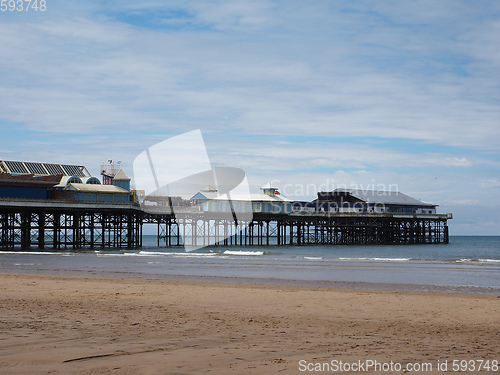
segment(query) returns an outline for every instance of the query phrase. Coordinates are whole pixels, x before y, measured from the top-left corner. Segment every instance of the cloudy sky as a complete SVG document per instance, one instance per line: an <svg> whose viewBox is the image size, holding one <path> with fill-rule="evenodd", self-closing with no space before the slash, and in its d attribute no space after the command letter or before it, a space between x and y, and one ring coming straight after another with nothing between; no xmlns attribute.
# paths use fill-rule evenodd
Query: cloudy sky
<svg viewBox="0 0 500 375"><path fill-rule="evenodd" d="M500 234L500 1L478 1L278 1L256 0L208 1L46 0L46 11L0 11L0 159L83 164L96 175L100 164L108 159L121 160L126 173L132 174L133 159L145 149L164 139L201 128L212 164L245 169L253 193L270 180L292 199L313 199L318 188L342 186L391 187L422 200L439 204L439 212L453 212L455 218L450 223L451 234Z"/></svg>

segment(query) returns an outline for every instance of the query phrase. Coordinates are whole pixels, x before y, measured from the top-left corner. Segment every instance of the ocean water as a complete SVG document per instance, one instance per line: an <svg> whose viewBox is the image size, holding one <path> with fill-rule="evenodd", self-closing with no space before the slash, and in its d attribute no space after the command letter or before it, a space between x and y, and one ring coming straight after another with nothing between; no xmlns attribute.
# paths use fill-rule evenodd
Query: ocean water
<svg viewBox="0 0 500 375"><path fill-rule="evenodd" d="M143 248L134 250L112 250L0 251L0 272L18 272L87 275L205 281L326 287L365 288L395 290L437 291L500 294L500 236L451 236L449 244L429 245L363 246L297 246L209 247L186 253L182 247L167 248L157 247L156 236L144 236Z"/></svg>

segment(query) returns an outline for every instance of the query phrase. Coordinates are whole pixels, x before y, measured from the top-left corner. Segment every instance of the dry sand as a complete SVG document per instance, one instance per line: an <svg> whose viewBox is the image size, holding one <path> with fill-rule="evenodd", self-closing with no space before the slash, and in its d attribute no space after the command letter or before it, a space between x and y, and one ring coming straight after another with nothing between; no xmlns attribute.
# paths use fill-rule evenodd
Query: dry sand
<svg viewBox="0 0 500 375"><path fill-rule="evenodd" d="M341 360L346 363L371 360L381 363L433 363L435 374L437 362L449 361L449 373L452 360L500 360L500 297L493 295L477 295L401 292L350 290L319 288L247 285L153 280L32 275L0 274L0 374L9 374L311 374L354 373L350 372L300 372L299 362L310 364ZM383 373L373 371L358 373Z"/></svg>

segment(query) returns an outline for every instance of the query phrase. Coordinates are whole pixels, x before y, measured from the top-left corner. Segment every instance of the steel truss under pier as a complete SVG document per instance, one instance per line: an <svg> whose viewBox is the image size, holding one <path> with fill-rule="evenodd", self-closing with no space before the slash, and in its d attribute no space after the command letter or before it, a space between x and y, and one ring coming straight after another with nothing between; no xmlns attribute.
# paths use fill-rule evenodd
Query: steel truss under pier
<svg viewBox="0 0 500 375"><path fill-rule="evenodd" d="M34 247L40 249L50 248L54 249L111 248L134 248L142 246L142 211L128 205L109 205L75 204L33 203L21 202L15 205L6 205L1 202L0 207L0 249L28 249Z"/></svg>
<svg viewBox="0 0 500 375"><path fill-rule="evenodd" d="M332 214L318 213L306 215L302 214L267 214L255 213L251 221L238 223L213 213L194 213L190 215L183 214L179 221L172 215L146 215L145 222L156 223L158 227L158 246L199 246L218 245L222 246L305 245L321 244L328 245L352 245L375 244L387 245L408 244L443 244L449 242L447 220L452 218L450 214L430 214L426 215L379 213Z"/></svg>
<svg viewBox="0 0 500 375"><path fill-rule="evenodd" d="M177 216L170 213L146 213L134 204L100 204L53 201L13 201L0 200L0 250L39 248L66 249L99 248L136 248L142 246L142 228L144 223L154 223L158 227L158 246L181 246L202 247L211 245L228 246L309 245L316 244L335 245L388 244L437 244L449 242L447 220L452 218L450 214L339 213L281 214L256 213L246 221L235 222L229 215L209 212L187 212Z"/></svg>

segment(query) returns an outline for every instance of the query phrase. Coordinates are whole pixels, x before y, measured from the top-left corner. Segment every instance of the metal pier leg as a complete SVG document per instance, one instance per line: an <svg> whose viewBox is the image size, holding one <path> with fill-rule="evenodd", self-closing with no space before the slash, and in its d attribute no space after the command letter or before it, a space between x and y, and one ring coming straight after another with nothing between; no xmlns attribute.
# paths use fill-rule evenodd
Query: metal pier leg
<svg viewBox="0 0 500 375"><path fill-rule="evenodd" d="M41 212L39 213L38 222L38 248L40 249L44 249L45 247L45 212Z"/></svg>
<svg viewBox="0 0 500 375"><path fill-rule="evenodd" d="M31 213L27 212L22 212L21 215L21 248L24 249L28 249L30 246L30 230L31 222L30 224Z"/></svg>
<svg viewBox="0 0 500 375"><path fill-rule="evenodd" d="M266 245L269 246L269 241L270 233L269 226L270 222L268 221L266 221Z"/></svg>

